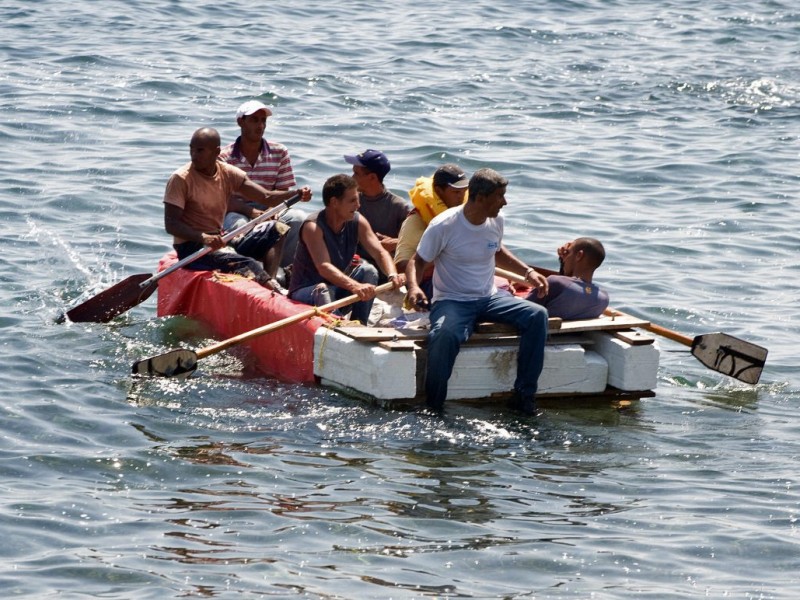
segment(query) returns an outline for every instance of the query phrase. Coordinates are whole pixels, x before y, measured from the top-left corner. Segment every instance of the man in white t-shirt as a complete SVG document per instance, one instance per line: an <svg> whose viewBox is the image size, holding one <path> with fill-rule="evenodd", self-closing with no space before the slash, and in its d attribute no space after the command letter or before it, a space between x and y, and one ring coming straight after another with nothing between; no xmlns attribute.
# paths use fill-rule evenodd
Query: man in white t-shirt
<svg viewBox="0 0 800 600"><path fill-rule="evenodd" d="M447 384L462 343L471 335L477 322L489 321L514 325L520 332L520 346L512 406L528 415L534 412L538 378L542 369L548 319L546 308L497 290L494 283L495 266L523 273L533 288L543 295L547 293L547 280L512 254L502 243L504 221L499 210L507 204L505 196L508 181L493 169L480 169L470 178L467 203L447 210L431 220L405 270L409 304L419 307L427 307L428 300L418 283L428 263L434 263L433 294L430 318L431 330L428 336L428 354L425 389L427 406L436 411L442 410L447 394Z"/></svg>

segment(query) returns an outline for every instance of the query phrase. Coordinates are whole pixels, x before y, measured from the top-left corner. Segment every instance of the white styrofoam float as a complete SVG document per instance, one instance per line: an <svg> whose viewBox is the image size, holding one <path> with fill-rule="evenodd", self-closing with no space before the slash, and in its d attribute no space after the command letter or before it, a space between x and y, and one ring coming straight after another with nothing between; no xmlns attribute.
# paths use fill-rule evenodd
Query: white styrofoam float
<svg viewBox="0 0 800 600"><path fill-rule="evenodd" d="M585 330L560 343L558 335L552 335L546 347L543 371L539 379L539 395L554 396L589 396L606 394L609 388L633 395L652 395L651 390L656 387L659 353L658 347L652 337L633 344L616 337L613 332ZM314 352L314 373L324 385L377 400L412 400L419 397L424 383L424 348L419 344L421 337L394 344L364 341L346 334L353 328L329 329L322 327L315 333ZM469 342L463 346L456 361L448 387L448 400L483 398L511 393L516 375L517 346L513 339L505 341L505 345L481 341Z"/></svg>

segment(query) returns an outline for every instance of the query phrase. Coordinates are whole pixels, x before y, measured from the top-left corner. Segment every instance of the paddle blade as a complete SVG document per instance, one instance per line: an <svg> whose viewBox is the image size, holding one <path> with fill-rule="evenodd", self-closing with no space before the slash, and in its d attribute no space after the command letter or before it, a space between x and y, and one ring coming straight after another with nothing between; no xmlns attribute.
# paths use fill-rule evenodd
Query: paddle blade
<svg viewBox="0 0 800 600"><path fill-rule="evenodd" d="M759 381L768 353L767 349L724 333L711 333L695 337L692 343L691 352L698 360L711 369L750 384L755 384Z"/></svg>
<svg viewBox="0 0 800 600"><path fill-rule="evenodd" d="M157 282L153 282L145 287L141 287L141 283L153 277L149 274L138 274L129 277L68 311L65 316L74 322L108 322L116 316L138 305L148 298L157 289Z"/></svg>
<svg viewBox="0 0 800 600"><path fill-rule="evenodd" d="M132 371L133 375L167 377L187 377L196 370L198 358L194 351L182 349L176 349L160 355L135 362L132 367Z"/></svg>

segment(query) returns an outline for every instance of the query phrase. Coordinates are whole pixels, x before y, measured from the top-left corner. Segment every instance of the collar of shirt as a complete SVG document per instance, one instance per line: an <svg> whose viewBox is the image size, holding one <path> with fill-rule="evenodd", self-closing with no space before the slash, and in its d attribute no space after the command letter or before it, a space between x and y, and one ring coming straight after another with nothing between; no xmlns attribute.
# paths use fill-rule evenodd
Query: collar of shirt
<svg viewBox="0 0 800 600"><path fill-rule="evenodd" d="M241 150L241 136L238 136L234 143L233 148L231 152L231 156L240 161L242 157ZM262 157L266 157L269 153L269 149L268 142L262 138L261 143L261 148L260 153Z"/></svg>

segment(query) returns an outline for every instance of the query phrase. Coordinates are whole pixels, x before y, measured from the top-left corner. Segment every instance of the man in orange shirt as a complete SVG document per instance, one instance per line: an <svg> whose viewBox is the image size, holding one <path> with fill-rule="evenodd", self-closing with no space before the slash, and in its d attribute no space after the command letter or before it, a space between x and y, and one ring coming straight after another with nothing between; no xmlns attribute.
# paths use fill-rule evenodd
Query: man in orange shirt
<svg viewBox="0 0 800 600"><path fill-rule="evenodd" d="M172 236L179 260L208 245L213 251L186 266L194 270L220 270L254 277L261 285L283 293L282 289L274 279L280 256L277 246L287 227L278 221L269 221L260 224L248 233L231 241L230 248L223 249L222 227L226 212L239 212L252 219L264 212L250 206L239 197L271 207L290 198L299 192L305 201L311 197L310 189L279 191L268 191L251 181L242 170L217 160L220 153L220 135L213 128L201 128L194 132L190 144L191 162L176 170L167 183L164 199L165 228Z"/></svg>

